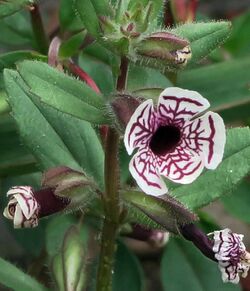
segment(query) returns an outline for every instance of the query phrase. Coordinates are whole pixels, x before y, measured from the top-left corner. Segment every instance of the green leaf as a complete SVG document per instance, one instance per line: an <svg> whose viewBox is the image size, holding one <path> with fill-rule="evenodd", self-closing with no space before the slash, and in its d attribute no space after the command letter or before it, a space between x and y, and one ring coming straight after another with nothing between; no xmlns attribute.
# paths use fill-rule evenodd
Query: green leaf
<svg viewBox="0 0 250 291"><path fill-rule="evenodd" d="M248 69L250 65L250 57L235 60L231 60L221 63L181 72L178 77L177 85L183 88L195 90L197 91L210 101L212 110L220 111L238 106L243 104L250 103L250 92L248 86L250 76L250 72ZM234 114L238 114L237 113L234 109ZM239 115L242 113L239 110Z"/></svg>
<svg viewBox="0 0 250 291"><path fill-rule="evenodd" d="M0 89L0 114L1 116L10 111L10 108L6 100L7 99L7 95L5 91ZM1 83L1 79L0 81Z"/></svg>
<svg viewBox="0 0 250 291"><path fill-rule="evenodd" d="M79 17L76 13L74 7L74 0L60 0L59 17L60 23L60 27L62 30L73 31L77 31L84 28L84 27Z"/></svg>
<svg viewBox="0 0 250 291"><path fill-rule="evenodd" d="M128 9L128 5L132 2L129 0L118 0L115 6L116 10L115 15L116 22L120 22L121 21L124 14Z"/></svg>
<svg viewBox="0 0 250 291"><path fill-rule="evenodd" d="M46 60L48 58L44 56L43 56L38 53L34 51L22 50L24 51L20 50L18 51L10 52L2 54L0 54L0 71L3 71L5 67L6 68L13 68L16 62L21 60L28 59L34 59L38 60L38 59L42 60Z"/></svg>
<svg viewBox="0 0 250 291"><path fill-rule="evenodd" d="M120 58L116 55L115 55L109 50L97 42L95 42L90 45L84 49L84 55L88 55L91 59L97 63L104 63L101 65L106 65L110 67L113 74L112 80L109 80L108 83L115 83L119 73L120 69ZM79 57L79 62L84 70L85 70L85 66L86 65L81 62L81 54ZM90 76L94 77L97 74L95 71L95 74ZM100 80L96 76L95 78L96 80L96 77L98 82ZM101 89L101 85L100 83L100 87Z"/></svg>
<svg viewBox="0 0 250 291"><path fill-rule="evenodd" d="M216 290L231 291L241 290L238 285L228 284L223 283L219 269L218 264L204 257L191 243L178 239L171 239L167 245L162 258L161 274L164 290L170 290L181 291L185 290L200 291L212 291Z"/></svg>
<svg viewBox="0 0 250 291"><path fill-rule="evenodd" d="M87 122L67 115L57 111L50 107L42 104L38 104L38 107L48 122L52 125L54 129L59 135L71 154L87 175L93 177L97 184L102 189L104 185L104 154L102 146L98 137L96 133L91 124Z"/></svg>
<svg viewBox="0 0 250 291"><path fill-rule="evenodd" d="M38 159L45 169L61 165L65 165L77 170L82 170L95 179L98 185L102 188L104 183L104 155L102 147L98 138L93 128L89 123L59 112L50 107L40 103L36 98L27 93L27 89L21 79L15 71L6 71L6 85L10 101L14 116L18 124L22 137L27 145ZM39 132L36 128L40 128ZM30 123L31 119L34 122Z"/></svg>
<svg viewBox="0 0 250 291"><path fill-rule="evenodd" d="M24 174L36 170L36 162L34 157L27 151L25 147L20 144L19 137L17 133L17 129L15 124L13 120L8 116L2 116L0 120L0 141L1 139L0 148L1 155L0 166L0 176L13 175Z"/></svg>
<svg viewBox="0 0 250 291"><path fill-rule="evenodd" d="M3 0L5 1L1 1L0 6L0 19L11 15L24 8L27 6L31 6L30 5L35 2L31 0Z"/></svg>
<svg viewBox="0 0 250 291"><path fill-rule="evenodd" d="M96 9L92 1L90 0L74 0L74 3L77 14L80 18L84 26L88 31L91 34L95 37L99 37L101 33L99 22ZM101 2L103 1L98 1Z"/></svg>
<svg viewBox="0 0 250 291"><path fill-rule="evenodd" d="M20 291L43 291L47 290L47 289L30 276L26 274L15 266L8 262L0 258L0 283L9 288L11 288L11 290Z"/></svg>
<svg viewBox="0 0 250 291"><path fill-rule="evenodd" d="M28 88L27 87L21 78L15 71L5 70L5 84L8 95L8 100L11 106L13 115L18 124L21 135L26 144L31 150L33 153L39 160L45 169L63 164L75 169L80 169L80 167L67 148L60 137L56 132L53 127L45 118L30 98L27 92Z"/></svg>
<svg viewBox="0 0 250 291"><path fill-rule="evenodd" d="M79 64L93 79L96 83L101 92L102 92L106 95L110 95L111 93L115 91L115 81L114 83L111 67L107 64L96 58L88 54L84 53L79 55Z"/></svg>
<svg viewBox="0 0 250 291"><path fill-rule="evenodd" d="M110 5L110 1L108 0L101 0L103 1L97 0L91 0L92 3L94 7L97 14L98 15L108 15L108 16L112 15L112 6Z"/></svg>
<svg viewBox="0 0 250 291"><path fill-rule="evenodd" d="M159 14L164 5L164 2L161 0L155 0L150 2L152 2L153 5L152 10L150 14L149 22L149 26L150 25L152 21L153 22L157 20L157 16L159 16ZM135 7L139 4L142 4L144 8L145 6L146 8L147 4L151 1L148 0L131 0L129 4L129 10L133 9Z"/></svg>
<svg viewBox="0 0 250 291"><path fill-rule="evenodd" d="M195 215L188 211L183 205L167 195L159 197L155 197L150 195L147 195L141 192L137 191L127 191L122 193L122 198L126 204L128 211L128 219L132 219L134 223L141 223L145 216L152 220L162 228L173 233L179 233L178 226L181 225L192 222L196 219ZM132 208L132 212L130 212L130 208ZM146 220L143 224L147 223ZM141 217L141 213L143 214Z"/></svg>
<svg viewBox="0 0 250 291"><path fill-rule="evenodd" d="M87 33L86 31L81 31L73 35L68 39L61 44L59 52L59 57L62 59L67 59L78 53L81 49L81 45L82 45Z"/></svg>
<svg viewBox="0 0 250 291"><path fill-rule="evenodd" d="M243 181L239 187L236 188L238 189L231 194L232 195L227 195L223 197L221 199L225 208L230 214L239 219L247 223L250 223L250 215L249 217L250 209L250 197L249 193L250 185L249 181L245 180L247 181Z"/></svg>
<svg viewBox="0 0 250 291"><path fill-rule="evenodd" d="M192 65L195 64L201 59L208 55L212 51L223 43L229 36L231 27L231 23L226 21L219 21L221 22L193 23L187 23L171 30L171 33L175 34L189 40L191 48L192 53L192 57L188 64Z"/></svg>
<svg viewBox="0 0 250 291"><path fill-rule="evenodd" d="M225 120L223 121L229 123L238 122L247 121L249 117L250 107L250 101L249 103L243 104L236 107L229 108L220 112L221 117Z"/></svg>
<svg viewBox="0 0 250 291"><path fill-rule="evenodd" d="M249 10L241 14L238 17L234 17L232 21L232 31L231 35L229 39L225 44L224 47L231 53L235 56L249 55L249 50L250 42L249 35L250 17L250 12Z"/></svg>
<svg viewBox="0 0 250 291"><path fill-rule="evenodd" d="M24 61L18 65L18 71L26 83L30 88L30 92L38 96L41 101L63 112L94 123L106 123L109 121L107 116L105 116L104 108L105 104L102 96L96 93L84 83L69 76L57 70L42 62L30 61Z"/></svg>
<svg viewBox="0 0 250 291"><path fill-rule="evenodd" d="M250 128L236 128L227 131L227 140L225 150L224 158L222 162L216 170L207 170L195 181L192 184L179 186L171 192L171 194L189 208L194 209L199 208L206 205L224 194L231 193L233 190L242 179L250 173Z"/></svg>
<svg viewBox="0 0 250 291"><path fill-rule="evenodd" d="M47 60L47 57L41 55L34 51L30 51L20 50L21 51L7 52L9 53L0 54L0 97L2 97L1 90L2 89L4 89L3 80L3 70L6 68L14 68L16 62L26 59ZM0 107L0 113L1 115L2 110L5 110L6 106L5 102L1 100ZM5 94L4 90L3 92L3 96ZM4 109L1 109L2 105Z"/></svg>
<svg viewBox="0 0 250 291"><path fill-rule="evenodd" d="M9 50L10 47L15 46L25 47L34 45L33 44L33 35L32 28L30 24L30 20L28 12L24 11L15 14L0 20L1 34L0 42L3 47L6 47L6 50Z"/></svg>
<svg viewBox="0 0 250 291"><path fill-rule="evenodd" d="M126 290L135 291L141 291L145 290L143 274L142 270L137 258L135 256L123 243L119 242L118 247L116 254L116 258L114 270L113 283L113 291L128 291Z"/></svg>

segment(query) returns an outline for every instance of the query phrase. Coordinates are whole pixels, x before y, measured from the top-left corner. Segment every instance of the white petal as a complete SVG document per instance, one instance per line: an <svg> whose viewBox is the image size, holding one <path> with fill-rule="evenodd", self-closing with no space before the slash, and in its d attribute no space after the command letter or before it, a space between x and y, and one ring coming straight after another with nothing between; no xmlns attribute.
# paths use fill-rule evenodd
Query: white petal
<svg viewBox="0 0 250 291"><path fill-rule="evenodd" d="M198 154L188 149L178 146L174 152L166 154L167 155L158 158L158 165L159 173L174 182L182 184L188 184L193 182L201 173L204 167L204 163Z"/></svg>
<svg viewBox="0 0 250 291"><path fill-rule="evenodd" d="M9 203L6 208L5 206L5 208L3 214L3 216L7 218L7 219L11 219L12 221L13 217L10 213L9 210Z"/></svg>
<svg viewBox="0 0 250 291"><path fill-rule="evenodd" d="M181 127L186 120L189 120L194 117L198 114L206 110L210 105L207 99L203 97L197 92L183 89L176 87L169 87L164 90L160 95L158 103L158 113L157 115L163 125L172 124L178 125Z"/></svg>
<svg viewBox="0 0 250 291"><path fill-rule="evenodd" d="M140 150L135 154L130 162L129 167L131 174L136 181L139 187L147 194L155 196L159 196L167 193L167 188L164 182L159 175L157 171L157 166L156 161L152 153L148 148L144 150Z"/></svg>
<svg viewBox="0 0 250 291"><path fill-rule="evenodd" d="M22 225L26 219L24 216L22 211L19 205L17 203L14 217L14 228L21 228L22 226Z"/></svg>
<svg viewBox="0 0 250 291"><path fill-rule="evenodd" d="M30 219L35 212L36 212L38 208L38 204L33 195L34 194L29 193L23 194L19 193L21 194L15 194L14 196L18 202L19 205L23 213L23 215L27 218L25 219Z"/></svg>
<svg viewBox="0 0 250 291"><path fill-rule="evenodd" d="M124 138L124 143L127 151L130 156L135 148L139 148L143 146L148 143L156 127L155 121L155 117L153 101L150 99L139 105L133 114L126 128Z"/></svg>
<svg viewBox="0 0 250 291"><path fill-rule="evenodd" d="M193 121L186 124L184 128L184 139L186 143L186 146L192 149L201 155L202 155L205 162L205 167L209 169L215 169L219 164L222 160L223 156L226 139L225 125L222 119L218 114L211 112L207 112L206 114L198 118Z"/></svg>
<svg viewBox="0 0 250 291"><path fill-rule="evenodd" d="M228 264L228 266L223 266L223 264L219 264L219 268L221 272L222 276L223 283L224 282L230 282L236 284L238 284L240 279L238 274L237 271L237 267L231 266L233 265Z"/></svg>
<svg viewBox="0 0 250 291"><path fill-rule="evenodd" d="M16 194L21 194L19 193L26 195L30 195L31 192L32 194L32 187L28 186L14 186L12 187L8 190L7 194L7 198L8 196L12 196Z"/></svg>

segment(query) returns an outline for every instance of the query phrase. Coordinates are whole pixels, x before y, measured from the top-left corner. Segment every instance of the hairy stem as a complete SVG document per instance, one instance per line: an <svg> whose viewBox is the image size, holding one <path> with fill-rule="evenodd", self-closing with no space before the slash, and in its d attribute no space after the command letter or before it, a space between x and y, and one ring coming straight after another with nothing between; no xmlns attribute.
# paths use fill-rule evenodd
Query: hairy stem
<svg viewBox="0 0 250 291"><path fill-rule="evenodd" d="M34 4L30 10L31 20L33 32L38 46L39 51L44 54L47 54L48 50L48 41L43 24L41 16L39 9L39 6L36 4Z"/></svg>
<svg viewBox="0 0 250 291"><path fill-rule="evenodd" d="M119 186L119 166L118 159L119 139L119 135L114 128L108 128L105 151L105 194L103 198L105 215L102 232L100 256L97 277L97 291L112 291L112 277L114 261L114 256L116 248L116 237L119 225L120 211ZM121 91L125 90L127 77L128 61L126 58L122 58L120 68L120 73L117 82L117 90Z"/></svg>

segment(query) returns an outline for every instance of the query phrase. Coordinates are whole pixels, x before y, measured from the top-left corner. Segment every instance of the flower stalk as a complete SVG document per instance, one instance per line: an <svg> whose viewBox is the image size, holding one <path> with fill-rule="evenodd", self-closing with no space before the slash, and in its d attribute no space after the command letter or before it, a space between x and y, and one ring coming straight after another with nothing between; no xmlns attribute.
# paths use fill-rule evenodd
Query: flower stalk
<svg viewBox="0 0 250 291"><path fill-rule="evenodd" d="M119 167L118 160L119 138L118 132L113 128L108 128L105 151L105 193L103 198L105 217L103 224L100 255L97 277L97 291L112 291L112 277L114 260L114 256L116 248L116 237L119 225L120 212L119 185ZM117 91L122 91L126 88L128 64L128 60L122 57L120 67L120 74L117 80Z"/></svg>

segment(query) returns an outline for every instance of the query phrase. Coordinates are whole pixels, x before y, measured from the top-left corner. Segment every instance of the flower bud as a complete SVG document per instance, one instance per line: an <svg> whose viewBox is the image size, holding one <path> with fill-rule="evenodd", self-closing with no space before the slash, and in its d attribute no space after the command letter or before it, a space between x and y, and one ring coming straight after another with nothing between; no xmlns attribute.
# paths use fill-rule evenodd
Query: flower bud
<svg viewBox="0 0 250 291"><path fill-rule="evenodd" d="M27 186L15 186L10 189L7 193L7 195L10 199L7 206L4 210L3 215L14 222L14 228L28 228L37 227L39 218L53 214L66 208L70 201L67 199L56 196L54 192L51 188L42 189L38 191L34 191L33 187Z"/></svg>
<svg viewBox="0 0 250 291"><path fill-rule="evenodd" d="M7 206L4 210L4 216L9 219L13 220L14 224L14 228L22 228L37 227L39 218L51 215L57 212L70 209L73 210L77 207L84 207L95 195L95 185L91 179L87 178L85 174L71 169L67 167L60 167L56 168L53 168L44 174L42 184L43 188L35 192L31 186L16 186L11 188L7 193L7 195L10 199Z"/></svg>
<svg viewBox="0 0 250 291"><path fill-rule="evenodd" d="M52 272L56 282L58 290L64 290L65 287L67 291L68 290L85 290L86 280L85 264L86 258L86 253L83 247L83 243L81 239L80 234L78 230L74 225L66 232L64 239L61 251L53 258L51 266Z"/></svg>
<svg viewBox="0 0 250 291"><path fill-rule="evenodd" d="M45 173L42 180L42 187L48 187L53 188L56 196L60 197L63 199L69 199L70 201L69 205L68 205L67 209L73 209L76 207L82 207L89 203L90 200L95 196L96 186L93 181L93 180L88 177L82 172L77 171L67 167L61 166L60 167L52 168Z"/></svg>
<svg viewBox="0 0 250 291"><path fill-rule="evenodd" d="M138 54L146 57L158 59L166 61L166 63L174 65L185 65L191 57L191 50L188 41L168 32L161 31L163 32L158 32L154 33L143 39L138 45L136 49Z"/></svg>

